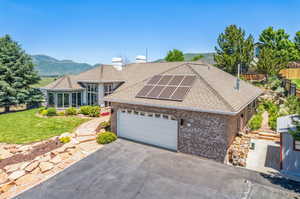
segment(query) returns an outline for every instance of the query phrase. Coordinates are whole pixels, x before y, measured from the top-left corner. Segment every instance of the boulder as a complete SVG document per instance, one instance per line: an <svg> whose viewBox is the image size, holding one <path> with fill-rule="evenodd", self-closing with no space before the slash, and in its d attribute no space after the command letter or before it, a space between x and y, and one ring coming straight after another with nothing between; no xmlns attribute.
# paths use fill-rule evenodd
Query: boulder
<svg viewBox="0 0 300 199"><path fill-rule="evenodd" d="M15 181L16 185L20 186L21 184L22 186L31 184L37 181L38 180L40 179L37 179L37 176L29 173L30 174L27 174L21 177Z"/></svg>
<svg viewBox="0 0 300 199"><path fill-rule="evenodd" d="M25 176L25 171L23 170L19 170L15 171L8 176L9 180L13 181L23 176L24 174Z"/></svg>
<svg viewBox="0 0 300 199"><path fill-rule="evenodd" d="M39 165L39 167L42 173L43 173L50 170L54 167L53 163L49 162L41 162Z"/></svg>
<svg viewBox="0 0 300 199"><path fill-rule="evenodd" d="M9 182L1 186L0 191L0 193L4 193L8 191L13 187L15 186L15 184L11 182Z"/></svg>
<svg viewBox="0 0 300 199"><path fill-rule="evenodd" d="M35 161L31 163L25 168L25 171L30 172L31 172L36 168L39 166L39 162L37 161Z"/></svg>

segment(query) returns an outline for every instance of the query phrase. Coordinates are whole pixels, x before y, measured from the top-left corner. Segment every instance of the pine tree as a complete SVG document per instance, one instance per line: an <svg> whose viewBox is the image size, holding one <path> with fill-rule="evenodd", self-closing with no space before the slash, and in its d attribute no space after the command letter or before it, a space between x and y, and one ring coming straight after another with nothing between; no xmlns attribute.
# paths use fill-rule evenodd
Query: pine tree
<svg viewBox="0 0 300 199"><path fill-rule="evenodd" d="M219 35L217 42L219 47L215 47L216 53L214 56L214 59L216 63L216 66L232 74L237 74L238 63L241 67L241 71L247 71L254 56L254 40L251 34L246 39L246 34L244 30L239 27L239 28L235 25L231 25L226 27L225 31Z"/></svg>
<svg viewBox="0 0 300 199"><path fill-rule="evenodd" d="M12 105L26 104L33 101L37 98L42 97L37 92L33 92L33 90L30 86L33 84L37 83L40 79L37 73L34 69L34 66L30 56L25 53L17 42L13 41L9 35L5 35L4 37L0 38L0 107L5 107L5 110L7 113Z"/></svg>
<svg viewBox="0 0 300 199"><path fill-rule="evenodd" d="M294 39L295 46L298 52L298 60L300 60L300 32L299 30L296 34L295 38Z"/></svg>
<svg viewBox="0 0 300 199"><path fill-rule="evenodd" d="M166 57L165 56L165 60L169 62L184 61L184 56L182 51L175 49L168 51L168 53Z"/></svg>

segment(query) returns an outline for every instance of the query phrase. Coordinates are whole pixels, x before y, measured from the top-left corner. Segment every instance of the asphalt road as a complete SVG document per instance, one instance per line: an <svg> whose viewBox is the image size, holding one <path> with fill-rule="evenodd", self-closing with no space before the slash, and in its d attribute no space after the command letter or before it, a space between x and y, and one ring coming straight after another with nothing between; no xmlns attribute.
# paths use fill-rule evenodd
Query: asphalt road
<svg viewBox="0 0 300 199"><path fill-rule="evenodd" d="M291 182L286 180L267 176L245 169L237 168L192 156L173 152L120 139L117 141L108 145L41 184L23 193L15 198L30 199L119 199L162 199L182 198L189 199L195 198L232 199L236 198L241 199L259 198L269 199L295 198L295 192L300 194L300 183Z"/></svg>

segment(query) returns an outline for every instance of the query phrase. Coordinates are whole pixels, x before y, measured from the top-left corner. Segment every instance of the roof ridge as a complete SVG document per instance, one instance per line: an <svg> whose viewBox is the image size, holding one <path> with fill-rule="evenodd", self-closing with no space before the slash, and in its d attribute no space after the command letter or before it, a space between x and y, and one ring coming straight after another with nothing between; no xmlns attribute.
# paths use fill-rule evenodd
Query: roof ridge
<svg viewBox="0 0 300 199"><path fill-rule="evenodd" d="M70 88L72 89L73 88L72 85L71 81L70 76L67 76L67 80Z"/></svg>
<svg viewBox="0 0 300 199"><path fill-rule="evenodd" d="M218 98L222 100L220 101L224 101L222 102L232 111L234 111L234 109L230 104L223 96L219 94L219 92L214 89L199 73L191 67L189 63L187 64L190 69L204 82L213 93L215 93Z"/></svg>
<svg viewBox="0 0 300 199"><path fill-rule="evenodd" d="M52 89L56 87L64 80L66 76L64 76L60 78L56 83L56 85L55 83L52 87Z"/></svg>

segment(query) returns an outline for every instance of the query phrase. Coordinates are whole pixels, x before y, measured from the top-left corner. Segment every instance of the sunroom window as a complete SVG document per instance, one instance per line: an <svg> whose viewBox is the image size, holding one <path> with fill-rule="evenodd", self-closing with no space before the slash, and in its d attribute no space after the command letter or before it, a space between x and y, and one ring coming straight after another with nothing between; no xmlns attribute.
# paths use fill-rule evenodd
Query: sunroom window
<svg viewBox="0 0 300 199"><path fill-rule="evenodd" d="M300 151L300 141L294 140L294 150L296 151Z"/></svg>

